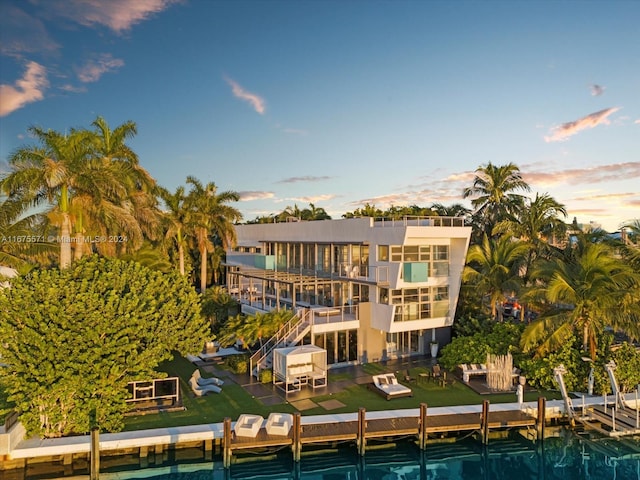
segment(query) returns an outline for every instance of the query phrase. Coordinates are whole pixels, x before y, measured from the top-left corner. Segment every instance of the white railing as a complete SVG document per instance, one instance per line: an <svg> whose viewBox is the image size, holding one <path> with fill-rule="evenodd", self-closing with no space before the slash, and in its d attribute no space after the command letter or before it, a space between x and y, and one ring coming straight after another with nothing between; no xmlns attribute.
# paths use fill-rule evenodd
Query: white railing
<svg viewBox="0 0 640 480"><path fill-rule="evenodd" d="M306 329L310 328L311 324L309 320L309 312L300 309L297 315L284 324L267 342L262 345L260 349L253 354L250 358L250 373L258 377L261 366L272 354L274 349L286 343L297 339L304 334Z"/></svg>
<svg viewBox="0 0 640 480"><path fill-rule="evenodd" d="M398 219L382 218L374 218L374 226L381 227L406 226L422 226L445 227L465 227L465 217L432 216L407 216Z"/></svg>

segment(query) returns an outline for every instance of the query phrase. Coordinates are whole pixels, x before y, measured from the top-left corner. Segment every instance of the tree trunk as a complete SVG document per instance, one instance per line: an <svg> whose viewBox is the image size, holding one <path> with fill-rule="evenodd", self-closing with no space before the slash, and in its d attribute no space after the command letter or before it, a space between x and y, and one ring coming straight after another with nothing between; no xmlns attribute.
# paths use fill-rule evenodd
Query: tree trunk
<svg viewBox="0 0 640 480"><path fill-rule="evenodd" d="M207 263L207 249L201 249L201 265L200 272L200 287L201 293L204 293L206 289L206 285Z"/></svg>
<svg viewBox="0 0 640 480"><path fill-rule="evenodd" d="M63 213L62 215L63 217L60 232L60 240L59 238L60 246L60 269L64 269L68 268L71 264L71 240L70 236L71 228L71 222L70 217L68 213Z"/></svg>
<svg viewBox="0 0 640 480"><path fill-rule="evenodd" d="M74 249L74 260L79 260L82 258L84 251L84 236L82 233L78 232L75 236Z"/></svg>
<svg viewBox="0 0 640 480"><path fill-rule="evenodd" d="M184 253L184 249L182 245L178 245L179 261L179 270L181 275L184 276L185 274L185 266Z"/></svg>

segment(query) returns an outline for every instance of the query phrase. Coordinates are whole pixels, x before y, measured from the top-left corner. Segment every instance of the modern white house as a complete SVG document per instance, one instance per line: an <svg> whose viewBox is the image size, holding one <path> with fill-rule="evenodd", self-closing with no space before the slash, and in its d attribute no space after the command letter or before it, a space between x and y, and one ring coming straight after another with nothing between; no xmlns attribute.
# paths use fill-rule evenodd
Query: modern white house
<svg viewBox="0 0 640 480"><path fill-rule="evenodd" d="M264 368L274 349L302 344L311 344L326 349L328 367L353 363L363 363L429 353L433 343L447 343L450 338L471 231L460 217L415 217L396 220L366 218L236 225L237 247L227 252L226 275L228 291L242 303L242 312L251 314L281 308L292 309L298 314L252 358L252 368Z"/></svg>

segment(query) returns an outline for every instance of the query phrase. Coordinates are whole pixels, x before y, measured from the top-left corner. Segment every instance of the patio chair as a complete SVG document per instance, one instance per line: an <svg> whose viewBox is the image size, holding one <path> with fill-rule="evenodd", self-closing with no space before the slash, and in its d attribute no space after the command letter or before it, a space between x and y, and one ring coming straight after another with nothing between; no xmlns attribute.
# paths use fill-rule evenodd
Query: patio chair
<svg viewBox="0 0 640 480"><path fill-rule="evenodd" d="M411 370L407 369L404 378L406 382L411 383L417 383L417 382L416 378L411 376L410 371Z"/></svg>
<svg viewBox="0 0 640 480"><path fill-rule="evenodd" d="M192 376L189 381L189 384L194 394L199 397L203 396L209 393L219 393L223 390L219 386L215 385L202 385L204 386L198 384L196 379Z"/></svg>
<svg viewBox="0 0 640 480"><path fill-rule="evenodd" d="M195 379L199 386L213 385L220 386L224 385L224 381L215 377L206 378L202 377L199 369L196 369L192 375Z"/></svg>
<svg viewBox="0 0 640 480"><path fill-rule="evenodd" d="M432 368L432 374L431 378L435 381L437 382L441 380L442 378L442 372L441 368L439 364L435 364Z"/></svg>

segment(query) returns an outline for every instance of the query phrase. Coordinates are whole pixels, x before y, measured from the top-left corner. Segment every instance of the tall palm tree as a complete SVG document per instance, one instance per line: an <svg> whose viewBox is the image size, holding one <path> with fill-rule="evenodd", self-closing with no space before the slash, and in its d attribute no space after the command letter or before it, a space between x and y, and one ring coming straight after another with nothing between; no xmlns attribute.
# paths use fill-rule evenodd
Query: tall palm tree
<svg viewBox="0 0 640 480"><path fill-rule="evenodd" d="M578 237L578 244L568 246L564 256L542 262L531 273L539 281L525 294L526 298L539 304L543 314L528 326L522 337L522 346L525 351L535 350L537 355L541 356L556 349L576 331L582 335L583 347L593 361L596 357L597 340L607 326L626 333L632 338L639 339L640 334L638 322L640 310L637 300L640 286L640 274L630 265L618 258L610 247L603 243L594 243Z"/></svg>
<svg viewBox="0 0 640 480"><path fill-rule="evenodd" d="M31 146L20 148L9 157L10 172L0 182L0 189L12 199L20 199L34 207L45 207L52 222L59 230L59 268L67 268L71 263L71 234L73 225L72 210L72 200L76 185L90 153L90 143L85 131L72 129L67 135L51 130L44 130L38 127L31 127L28 132L39 141L39 146Z"/></svg>
<svg viewBox="0 0 640 480"><path fill-rule="evenodd" d="M525 276L535 258L548 254L551 248L549 242L559 238L564 239L567 231L567 226L563 220L559 218L559 214L566 218L567 214L565 207L547 194L539 195L537 192L534 200L525 200L524 208L514 213L507 214L506 218L498 222L493 229L492 234L507 234L513 237L529 243L531 247L527 257Z"/></svg>
<svg viewBox="0 0 640 480"><path fill-rule="evenodd" d="M491 314L494 319L498 318L497 304L505 299L505 293L515 292L519 290L521 282L519 275L519 270L524 257L529 247L526 243L513 240L506 236L495 239L489 239L485 234L481 244L472 245L469 249L467 256L467 264L463 272L463 281L468 282L476 286L478 290L489 298Z"/></svg>
<svg viewBox="0 0 640 480"><path fill-rule="evenodd" d="M166 209L164 213L166 224L165 241L173 243L178 250L179 271L181 275L185 276L185 249L187 246L188 213L186 203L185 187L179 186L173 194L164 188L159 187L159 195L165 205Z"/></svg>
<svg viewBox="0 0 640 480"><path fill-rule="evenodd" d="M112 234L119 234L127 238L127 242L106 244L102 247L113 255L118 248L122 252L139 248L145 239L156 240L162 235L162 215L158 207L156 181L139 163L138 155L125 143L138 132L135 122L127 121L111 130L105 119L99 116L92 124L94 128L91 133L92 147L92 157L96 159L102 169L113 172L119 181L111 182L112 188L102 190L118 208L114 211L104 212L100 224L107 224Z"/></svg>
<svg viewBox="0 0 640 480"><path fill-rule="evenodd" d="M192 186L185 201L188 212L188 223L190 231L195 239L195 243L200 254L200 291L205 292L207 281L207 273L208 253L213 251L215 247L212 238L216 238L225 249L235 244L236 237L234 223L242 219L242 214L234 207L227 204L239 200L239 193L232 191L226 191L218 193L215 183L202 184L199 180L192 176L188 176L186 182Z"/></svg>
<svg viewBox="0 0 640 480"><path fill-rule="evenodd" d="M490 162L478 168L472 186L464 189L463 198L471 198L471 203L474 209L474 217L484 233L490 235L495 224L510 214L515 214L522 209L524 202L524 197L513 192L520 190L529 191L530 187L523 179L517 166L512 163L501 166L495 166Z"/></svg>

